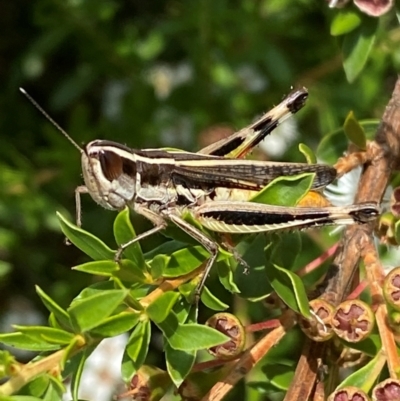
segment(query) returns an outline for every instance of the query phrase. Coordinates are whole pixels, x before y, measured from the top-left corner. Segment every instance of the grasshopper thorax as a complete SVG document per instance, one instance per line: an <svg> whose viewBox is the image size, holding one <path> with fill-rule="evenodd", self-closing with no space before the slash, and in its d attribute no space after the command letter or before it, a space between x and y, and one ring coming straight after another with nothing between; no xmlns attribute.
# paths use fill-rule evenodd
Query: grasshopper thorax
<svg viewBox="0 0 400 401"><path fill-rule="evenodd" d="M131 150L123 145L109 141L95 140L86 145L81 157L82 169L84 181L89 193L95 202L108 209L121 209L128 205L134 200L136 192L136 163Z"/></svg>

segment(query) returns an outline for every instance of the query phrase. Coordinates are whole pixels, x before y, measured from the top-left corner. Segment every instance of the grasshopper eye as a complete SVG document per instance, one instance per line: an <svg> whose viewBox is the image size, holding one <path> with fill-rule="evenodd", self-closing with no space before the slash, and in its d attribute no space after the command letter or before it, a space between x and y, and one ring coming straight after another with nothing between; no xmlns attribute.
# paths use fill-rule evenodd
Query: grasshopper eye
<svg viewBox="0 0 400 401"><path fill-rule="evenodd" d="M104 175L109 181L113 181L114 179L118 179L123 173L123 163L122 158L113 152L103 150L98 153L98 157Z"/></svg>
<svg viewBox="0 0 400 401"><path fill-rule="evenodd" d="M102 150L98 152L97 157L99 159L103 174L110 181L117 179L123 174L127 175L132 178L135 178L136 172L136 166L135 162L131 160L119 155L115 152L107 150Z"/></svg>

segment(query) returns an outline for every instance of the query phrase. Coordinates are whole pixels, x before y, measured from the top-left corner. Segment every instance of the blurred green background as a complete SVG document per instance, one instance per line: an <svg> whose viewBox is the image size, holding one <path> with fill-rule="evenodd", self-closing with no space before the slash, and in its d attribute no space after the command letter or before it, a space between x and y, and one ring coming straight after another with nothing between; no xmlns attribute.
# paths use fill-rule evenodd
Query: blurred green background
<svg viewBox="0 0 400 401"><path fill-rule="evenodd" d="M324 135L340 126L351 109L358 118L379 118L390 96L400 63L399 30L394 12L380 19L374 46L364 70L350 85L343 70L341 50L342 38L330 36L330 23L338 11L327 8L327 2L314 0L218 0L185 1L181 0L126 1L106 0L0 1L1 56L0 67L0 273L1 310L9 308L10 300L18 296L37 302L33 284L38 285L64 307L93 278L77 272L71 272L70 268L88 259L76 249L65 245L55 215L58 210L74 219L74 188L82 183L79 154L27 100L17 89L22 85L61 126L79 143L86 143L94 139L107 139L123 143L135 148L171 146L194 151L205 145L205 138L247 125L257 116L279 102L293 87L307 86L311 94L307 105L296 117L299 137L285 148L281 160L304 161L297 149L298 142L304 142L314 149ZM113 246L112 223L116 214L98 207L88 196L83 198L83 226ZM157 235L142 243L145 252L164 240L162 235ZM151 226L141 218L134 216L134 225L139 232Z"/></svg>

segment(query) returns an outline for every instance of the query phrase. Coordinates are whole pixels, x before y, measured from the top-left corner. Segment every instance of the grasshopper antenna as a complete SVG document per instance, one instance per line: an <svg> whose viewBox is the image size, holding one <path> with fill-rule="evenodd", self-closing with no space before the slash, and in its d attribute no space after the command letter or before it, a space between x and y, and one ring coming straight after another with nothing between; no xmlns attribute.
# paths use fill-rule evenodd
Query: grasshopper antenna
<svg viewBox="0 0 400 401"><path fill-rule="evenodd" d="M48 113L44 111L44 109L26 92L23 88L19 88L19 89L27 98L46 118L53 126L65 136L70 143L82 153L83 149L74 141L62 127L52 119Z"/></svg>

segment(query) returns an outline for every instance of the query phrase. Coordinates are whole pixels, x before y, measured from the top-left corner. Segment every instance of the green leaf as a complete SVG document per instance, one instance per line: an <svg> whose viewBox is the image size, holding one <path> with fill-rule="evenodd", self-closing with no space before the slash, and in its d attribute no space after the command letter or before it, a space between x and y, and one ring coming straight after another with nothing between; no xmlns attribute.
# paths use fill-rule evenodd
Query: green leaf
<svg viewBox="0 0 400 401"><path fill-rule="evenodd" d="M132 329L138 323L140 318L140 314L135 312L122 312L115 315L109 317L103 320L102 323L90 331L91 334L98 335L102 337L113 337L126 332Z"/></svg>
<svg viewBox="0 0 400 401"><path fill-rule="evenodd" d="M144 256L146 260L150 260L155 258L156 256L161 255L169 255L179 250L187 247L187 243L174 240L171 240L166 242L146 253Z"/></svg>
<svg viewBox="0 0 400 401"><path fill-rule="evenodd" d="M193 302L194 293L196 289L198 284L198 280L194 279L180 285L178 289L179 293L183 296L185 300L188 304L192 304Z"/></svg>
<svg viewBox="0 0 400 401"><path fill-rule="evenodd" d="M317 157L324 162L332 165L337 162L340 157L342 157L348 146L348 141L343 129L338 129L327 135L325 135L319 144L317 150Z"/></svg>
<svg viewBox="0 0 400 401"><path fill-rule="evenodd" d="M226 290L232 293L241 293L237 285L234 280L234 275L233 266L237 265L237 261L232 261L232 258L216 263L216 269L217 267L219 281Z"/></svg>
<svg viewBox="0 0 400 401"><path fill-rule="evenodd" d="M333 36L337 36L345 34L350 32L356 28L361 24L361 18L360 13L350 9L345 9L341 10L338 10L331 23L330 30L330 34Z"/></svg>
<svg viewBox="0 0 400 401"><path fill-rule="evenodd" d="M274 180L254 196L249 201L271 205L294 206L307 194L311 188L315 177L315 173L307 173L289 177L281 177Z"/></svg>
<svg viewBox="0 0 400 401"><path fill-rule="evenodd" d="M362 127L355 117L354 113L351 110L348 114L344 123L344 131L349 140L362 150L366 150L366 143L367 141L364 129Z"/></svg>
<svg viewBox="0 0 400 401"><path fill-rule="evenodd" d="M179 350L190 351L205 349L222 344L227 341L229 341L229 337L210 327L194 323L190 323L188 324L179 324L176 331L169 337L167 339L172 348Z"/></svg>
<svg viewBox="0 0 400 401"><path fill-rule="evenodd" d="M17 395L13 396L2 396L1 401L44 401L42 400L44 399L31 396L20 395Z"/></svg>
<svg viewBox="0 0 400 401"><path fill-rule="evenodd" d="M359 388L364 391L368 393L376 383L378 380L386 363L386 359L383 351L382 348L378 353L373 359L356 371L345 378L336 389L340 389L346 386L353 386Z"/></svg>
<svg viewBox="0 0 400 401"><path fill-rule="evenodd" d="M66 220L61 214L57 212L57 215L62 231L67 238L78 248L93 259L95 260L114 259L115 251L111 250L106 244L96 237L88 232L80 228Z"/></svg>
<svg viewBox="0 0 400 401"><path fill-rule="evenodd" d="M191 304L187 302L182 298L174 305L173 311L178 320L179 323L183 323L187 321L189 322L193 316L193 311L197 311L198 309L196 306Z"/></svg>
<svg viewBox="0 0 400 401"><path fill-rule="evenodd" d="M113 273L119 271L119 264L112 260L103 260L99 261L97 260L95 261L89 262L79 265L73 267L72 269L78 271L90 274L102 276L111 277Z"/></svg>
<svg viewBox="0 0 400 401"><path fill-rule="evenodd" d="M43 372L40 376L34 378L24 385L24 387L18 392L22 395L26 394L31 396L43 398L45 392L49 385L50 379L51 376L47 373ZM2 400L1 396L0 399Z"/></svg>
<svg viewBox="0 0 400 401"><path fill-rule="evenodd" d="M33 342L31 337L25 334L21 333L5 333L0 335L0 342L9 346L21 349L32 351L47 351L56 350L60 348L60 346L56 344L52 344L48 342L43 340L40 343L39 341Z"/></svg>
<svg viewBox="0 0 400 401"><path fill-rule="evenodd" d="M129 339L123 355L121 371L123 380L129 382L144 362L148 351L151 333L151 326L149 320L147 320L138 322Z"/></svg>
<svg viewBox="0 0 400 401"><path fill-rule="evenodd" d="M81 353L76 353L77 348L79 348L83 345L81 344L82 340L77 335L72 342L63 350L64 352L60 365L63 372L64 378L74 374L75 371L77 371L81 362ZM87 344L84 349L87 355L89 355L95 350L99 343L100 342L96 342L89 345Z"/></svg>
<svg viewBox="0 0 400 401"><path fill-rule="evenodd" d="M118 245L124 244L130 241L137 236L130 220L129 208L125 207L117 216L114 222L114 236ZM124 250L123 255L124 253L125 257L133 261L140 269L144 269L145 265L145 261L144 258L139 241L137 241Z"/></svg>
<svg viewBox="0 0 400 401"><path fill-rule="evenodd" d="M239 264L234 272L234 278L240 292L240 296L252 300L257 300L262 299L269 295L273 290L267 279L266 272L267 261L264 249L267 245L267 241L270 239L270 235L259 234L254 237L250 237L240 243L236 248L242 258L247 264L249 266L247 274L245 274L245 268Z"/></svg>
<svg viewBox="0 0 400 401"><path fill-rule="evenodd" d="M289 270L293 270L296 261L302 250L302 246L301 235L299 231L292 232L286 233L283 236L276 233L271 236L274 245L269 248L271 252L270 256L267 255L267 260L272 261L282 267Z"/></svg>
<svg viewBox="0 0 400 401"><path fill-rule="evenodd" d="M343 129L343 128L336 130L329 134L324 136L317 149L317 153L318 159L323 160L325 163L332 164L336 163L339 157L343 156L343 154L347 149L348 145L348 141ZM379 120L367 120L359 121L359 123L363 129L368 139L372 139L375 134L377 129L379 125Z"/></svg>
<svg viewBox="0 0 400 401"><path fill-rule="evenodd" d="M222 311L228 309L229 305L224 303L220 300L214 295L211 292L207 287L204 287L201 296L201 300L206 307L212 310L218 311Z"/></svg>
<svg viewBox="0 0 400 401"><path fill-rule="evenodd" d="M168 344L166 344L165 349L167 370L173 382L177 388L179 387L190 372L194 364L196 357L196 351L183 351L174 349Z"/></svg>
<svg viewBox="0 0 400 401"><path fill-rule="evenodd" d="M299 151L304 155L308 164L313 164L317 163L317 159L314 153L308 146L303 143L301 143L297 146L299 147Z"/></svg>
<svg viewBox="0 0 400 401"><path fill-rule="evenodd" d="M199 267L206 259L210 257L209 253L201 246L191 246L177 251L171 254L167 265L163 273L163 277L168 278L178 277L185 274L189 273Z"/></svg>
<svg viewBox="0 0 400 401"><path fill-rule="evenodd" d="M191 246L177 251L170 255L170 258L166 267L163 273L163 277L169 278L178 277L187 274L191 272L200 266L204 261L210 257L210 255L202 246L198 245L196 246ZM222 249L220 249L217 261L220 261L231 257L231 254L227 252Z"/></svg>
<svg viewBox="0 0 400 401"><path fill-rule="evenodd" d="M71 323L70 318L67 312L62 308L42 290L39 286L35 286L36 291L45 306L53 315L59 323L63 327L68 329L72 327Z"/></svg>
<svg viewBox="0 0 400 401"><path fill-rule="evenodd" d="M146 312L149 318L155 323L159 323L166 319L180 295L176 292L168 291L159 297L154 301L146 308Z"/></svg>
<svg viewBox="0 0 400 401"><path fill-rule="evenodd" d="M94 349L85 349L79 354L80 356L79 362L77 368L78 369L75 369L72 375L71 382L71 391L73 398L74 401L78 401L79 399L78 394L80 381L82 376L85 363L87 359L91 354L93 350Z"/></svg>
<svg viewBox="0 0 400 401"><path fill-rule="evenodd" d="M176 350L189 351L195 351L201 349L206 349L223 343L229 340L227 336L210 327L194 323L184 324L180 324L175 313L171 311L166 319L159 323L157 325L163 333L171 347Z"/></svg>
<svg viewBox="0 0 400 401"><path fill-rule="evenodd" d="M153 279L154 280L156 280L161 277L163 272L166 268L169 262L170 258L171 257L163 254L158 254L149 262L150 268L150 272Z"/></svg>
<svg viewBox="0 0 400 401"><path fill-rule="evenodd" d="M347 34L344 38L342 49L343 55L343 65L348 82L352 83L363 69L367 61L376 37L376 32L378 25L378 18L364 18L361 26Z"/></svg>
<svg viewBox="0 0 400 401"><path fill-rule="evenodd" d="M359 351L369 356L374 357L382 348L382 342L380 337L378 333L371 333L367 338L361 341L355 343L351 343L347 342L342 339L338 339L344 344L348 347Z"/></svg>
<svg viewBox="0 0 400 401"><path fill-rule="evenodd" d="M288 332L285 335L276 345L269 350L267 354L263 358L263 363L274 366L280 363L280 364L284 363L290 366L296 365L295 361L296 361L300 358L302 350L302 345L304 344L305 336L304 334L298 326L296 326ZM261 364L261 368L266 375L269 369L268 366L265 370Z"/></svg>
<svg viewBox="0 0 400 401"><path fill-rule="evenodd" d="M122 303L128 292L124 290L108 290L91 295L82 299L74 300L73 304L68 310L70 315L81 331L88 331L100 325L103 321L105 319L113 313L118 306Z"/></svg>
<svg viewBox="0 0 400 401"><path fill-rule="evenodd" d="M287 391L294 378L295 366L291 365L281 364L278 362L273 365L273 369L271 365L269 369L263 369L266 374L266 379L270 382L277 388L282 390Z"/></svg>
<svg viewBox="0 0 400 401"><path fill-rule="evenodd" d="M30 337L35 342L45 341L49 343L57 344L62 345L70 343L74 336L73 334L66 331L54 328L43 326L27 326L13 325L14 328L20 332Z"/></svg>
<svg viewBox="0 0 400 401"><path fill-rule="evenodd" d="M51 377L50 378L49 383L42 401L63 401L63 396L65 392L65 389L61 382L56 379L57 378Z"/></svg>
<svg viewBox="0 0 400 401"><path fill-rule="evenodd" d="M282 268L272 262L271 267L265 270L271 285L280 298L284 302L293 310L302 314L305 318L310 319L311 317L308 300L304 286L301 280L297 275L290 271Z"/></svg>
<svg viewBox="0 0 400 401"><path fill-rule="evenodd" d="M151 281L151 277L145 277L150 275L146 271L146 275L141 267L138 267L136 263L131 260L127 259L122 259L119 263L120 267L119 271L115 272L114 276L119 278L120 280L125 281L131 283L148 283Z"/></svg>

